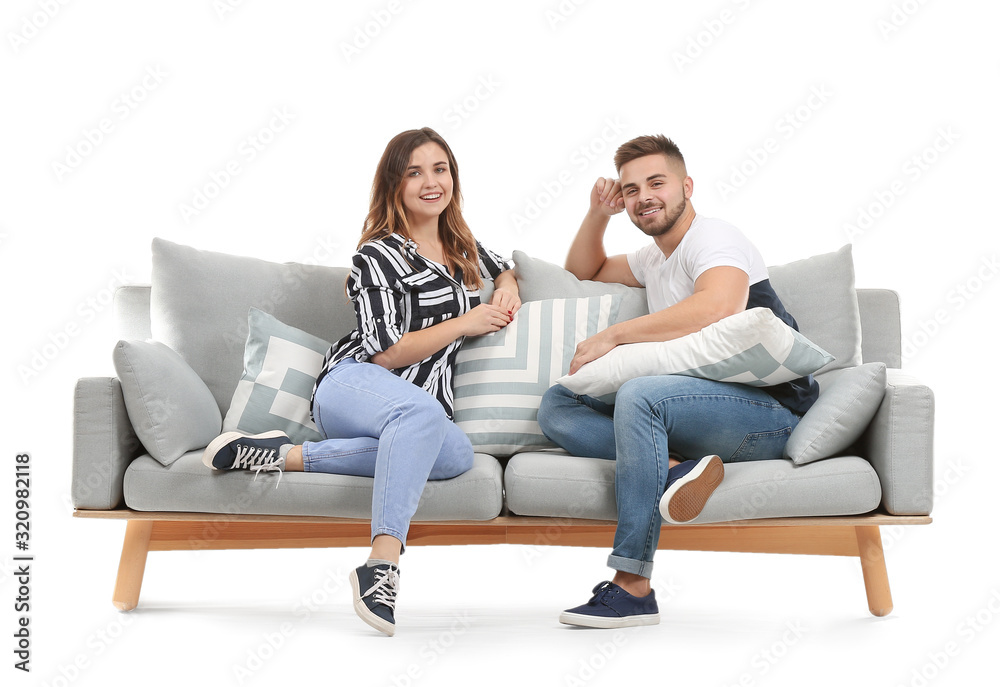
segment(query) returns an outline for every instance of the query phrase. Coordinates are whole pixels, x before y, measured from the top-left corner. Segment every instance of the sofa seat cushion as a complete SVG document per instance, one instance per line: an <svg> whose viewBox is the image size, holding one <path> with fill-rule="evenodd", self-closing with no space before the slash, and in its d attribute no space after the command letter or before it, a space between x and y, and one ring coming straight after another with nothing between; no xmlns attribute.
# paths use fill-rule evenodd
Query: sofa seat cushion
<svg viewBox="0 0 1000 687"><path fill-rule="evenodd" d="M139 456L129 467L124 477L124 494L126 505L134 510L269 515L321 516L370 519L373 478L313 473L285 473L276 489L277 474L263 473L254 481L254 474L248 471L212 472L201 463L202 451L188 453L166 468L148 455ZM502 471L496 459L484 454L475 454L473 468L454 479L427 482L413 521L472 520L489 520L499 515L502 507Z"/></svg>
<svg viewBox="0 0 1000 687"><path fill-rule="evenodd" d="M764 518L851 515L869 512L878 507L882 496L880 482L872 466L861 457L843 456L798 466L786 459L726 464L726 477L693 524ZM615 479L615 461L571 456L562 451L520 453L509 460L504 477L509 510L519 515L580 518L615 521L617 517L614 483Z"/></svg>

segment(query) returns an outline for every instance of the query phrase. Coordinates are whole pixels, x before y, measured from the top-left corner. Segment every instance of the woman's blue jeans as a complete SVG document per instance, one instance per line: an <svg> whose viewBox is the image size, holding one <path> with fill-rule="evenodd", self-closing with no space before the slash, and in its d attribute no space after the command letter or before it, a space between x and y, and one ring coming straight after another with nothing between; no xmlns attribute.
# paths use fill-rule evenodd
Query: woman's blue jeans
<svg viewBox="0 0 1000 687"><path fill-rule="evenodd" d="M679 454L680 459L695 459L716 453L725 462L780 459L788 437L800 418L760 388L677 375L665 375L631 379L619 389L613 406L585 395L576 395L558 384L545 393L537 417L545 436L574 455L617 460L615 484L619 523L608 565L616 570L650 577L662 522L658 506L666 485L670 454Z"/></svg>
<svg viewBox="0 0 1000 687"><path fill-rule="evenodd" d="M405 543L409 525L427 481L455 477L470 469L473 463L473 449L467 436L447 416L440 402L424 390L374 363L361 363L349 357L336 365L323 379L317 388L313 411L315 422L326 440L302 444L304 471L374 477L371 535L388 534Z"/></svg>

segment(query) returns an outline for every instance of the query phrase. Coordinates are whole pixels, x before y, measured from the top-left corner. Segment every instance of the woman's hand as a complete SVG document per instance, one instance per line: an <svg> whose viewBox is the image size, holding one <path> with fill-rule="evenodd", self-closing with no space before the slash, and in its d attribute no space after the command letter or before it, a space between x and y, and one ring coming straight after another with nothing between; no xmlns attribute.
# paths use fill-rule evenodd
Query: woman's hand
<svg viewBox="0 0 1000 687"><path fill-rule="evenodd" d="M466 336L477 336L497 331L506 326L512 321L512 317L507 310L492 304L481 304L458 318L463 324L463 329Z"/></svg>
<svg viewBox="0 0 1000 687"><path fill-rule="evenodd" d="M512 317L521 308L521 303L517 281L512 270L507 270L498 275L494 281L495 289L489 304L497 306L506 312Z"/></svg>
<svg viewBox="0 0 1000 687"><path fill-rule="evenodd" d="M497 287L494 292L491 298L490 304L498 307L512 317L518 311L521 306L521 302L518 294L507 288L503 287Z"/></svg>

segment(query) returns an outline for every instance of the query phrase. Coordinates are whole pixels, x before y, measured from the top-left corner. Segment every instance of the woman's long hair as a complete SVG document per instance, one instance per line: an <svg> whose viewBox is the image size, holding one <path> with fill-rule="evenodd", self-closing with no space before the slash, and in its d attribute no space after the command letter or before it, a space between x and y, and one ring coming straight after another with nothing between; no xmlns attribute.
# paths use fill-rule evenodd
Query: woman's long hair
<svg viewBox="0 0 1000 687"><path fill-rule="evenodd" d="M457 163L449 146L437 132L426 127L400 133L389 142L378 164L371 191L369 212L365 220L363 232L358 245L397 233L410 240L409 227L402 199L403 180L413 149L430 142L436 143L445 151L453 184L452 199L439 216L438 228L446 265L461 268L465 285L473 290L483 287L479 269L479 258L475 239L462 215L461 208L462 200Z"/></svg>

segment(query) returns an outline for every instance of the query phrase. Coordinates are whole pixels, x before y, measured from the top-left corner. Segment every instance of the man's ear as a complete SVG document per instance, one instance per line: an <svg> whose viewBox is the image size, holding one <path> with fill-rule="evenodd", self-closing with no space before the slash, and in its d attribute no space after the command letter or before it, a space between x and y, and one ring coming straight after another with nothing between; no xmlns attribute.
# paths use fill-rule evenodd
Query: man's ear
<svg viewBox="0 0 1000 687"><path fill-rule="evenodd" d="M689 176L684 178L683 184L684 196L686 200L689 200L693 194L693 179Z"/></svg>

